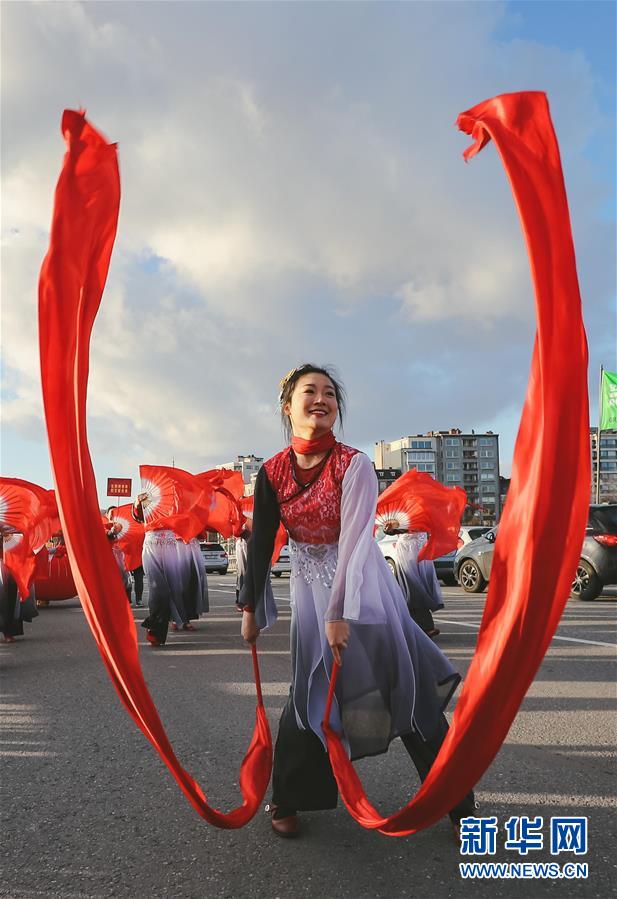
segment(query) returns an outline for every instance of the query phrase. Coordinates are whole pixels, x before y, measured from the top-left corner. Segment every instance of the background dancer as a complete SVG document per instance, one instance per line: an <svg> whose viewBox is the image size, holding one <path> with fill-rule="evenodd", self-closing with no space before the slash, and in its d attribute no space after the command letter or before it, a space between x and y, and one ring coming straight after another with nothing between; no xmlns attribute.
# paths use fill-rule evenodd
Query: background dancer
<svg viewBox="0 0 617 899"><path fill-rule="evenodd" d="M176 550L178 555L182 582L180 601L173 597L172 601L181 620L179 626L175 615L171 626L173 630L177 630L180 625L183 630L193 630L194 626L191 622L199 619L201 615L209 611L209 596L205 566L198 539L194 538L187 544L179 537L176 541Z"/></svg>
<svg viewBox="0 0 617 899"><path fill-rule="evenodd" d="M143 598L144 576L144 570L143 565L140 565L130 571L135 594L135 605L138 609L142 606Z"/></svg>
<svg viewBox="0 0 617 899"><path fill-rule="evenodd" d="M4 533L0 532L0 630L4 643L15 643L15 637L23 634L23 626L18 615L18 604L17 587L15 581L4 562Z"/></svg>
<svg viewBox="0 0 617 899"><path fill-rule="evenodd" d="M140 466L140 472L145 490L138 497L131 512L135 519L144 523L145 534L142 552L142 562L149 585L149 615L141 624L146 628L148 641L155 647L165 644L170 617L174 629L192 629L190 621L208 610L208 597L204 563L196 536L206 528L213 499L213 488L205 481L181 469L158 466Z"/></svg>
<svg viewBox="0 0 617 899"><path fill-rule="evenodd" d="M149 614L141 624L146 630L146 638L153 647L165 645L170 619L172 619L176 629L185 623L178 609L182 607L182 594L186 579L182 575L182 563L176 545L178 541L173 530L166 528L146 530L142 552L142 564L149 583L148 604ZM140 493L136 500L133 509L133 514L137 521L144 522L143 505L148 499L148 493Z"/></svg>
<svg viewBox="0 0 617 899"><path fill-rule="evenodd" d="M281 383L280 404L283 423L292 444L264 464L256 479L252 536L240 600L244 609L241 635L251 644L277 617L268 573L275 536L281 519L290 534L292 619L291 624L292 682L290 696L281 717L274 757L272 827L279 836L295 836L298 831L297 811L335 808L338 792L325 747L321 725L333 661L342 662L331 719L334 728L340 730L352 759L385 752L391 740L400 735L421 777L425 779L448 728L443 712L460 679L450 662L410 618L403 595L373 538L378 488L374 469L366 454L337 442L331 429L344 410L344 391L329 369L307 364L291 371ZM475 811L472 792L449 813L456 830L460 818Z"/></svg>
<svg viewBox="0 0 617 899"><path fill-rule="evenodd" d="M34 585L30 582L28 596L21 598L16 580L4 561L4 555L5 545L8 550L11 545L23 539L23 535L15 533L0 533L0 632L5 643L14 643L16 637L24 635L23 621L30 623L39 614L36 606Z"/></svg>
<svg viewBox="0 0 617 899"><path fill-rule="evenodd" d="M135 607L141 607L143 594L143 583L144 571L142 565L142 550L144 538L144 531L143 524L135 520L132 513L132 503L121 506L110 506L107 510L107 517L114 525L114 531L116 538L115 545L123 552L124 565L129 575L127 590L130 601L133 587L135 591Z"/></svg>
<svg viewBox="0 0 617 899"><path fill-rule="evenodd" d="M118 537L119 524L116 531L116 526L111 522L105 522L109 526L106 531L107 537L110 542L113 554L122 579L129 604L131 604L132 583L130 574L127 570L125 562L124 554L118 543L117 537Z"/></svg>
<svg viewBox="0 0 617 899"><path fill-rule="evenodd" d="M250 535L250 530L246 526L235 540L236 576L236 608L241 612L242 608L239 602L240 593L243 585L246 568L248 546L248 542Z"/></svg>
<svg viewBox="0 0 617 899"><path fill-rule="evenodd" d="M434 563L430 560L418 561L419 553L428 540L428 535L424 532L408 532L402 529L397 529L386 523L383 529L386 534L398 535L394 552L397 579L405 596L410 614L414 620L430 638L434 638L441 632L436 628L432 613L444 607L442 592L436 573Z"/></svg>

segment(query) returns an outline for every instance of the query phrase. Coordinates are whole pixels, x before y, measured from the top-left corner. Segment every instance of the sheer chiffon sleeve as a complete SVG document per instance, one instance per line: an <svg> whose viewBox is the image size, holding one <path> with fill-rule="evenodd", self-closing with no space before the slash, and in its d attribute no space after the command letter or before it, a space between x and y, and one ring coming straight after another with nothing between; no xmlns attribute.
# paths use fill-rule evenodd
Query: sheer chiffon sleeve
<svg viewBox="0 0 617 899"><path fill-rule="evenodd" d="M264 629L276 622L277 612L270 580L270 569L276 534L280 523L280 513L276 496L263 466L258 473L255 484L252 534L248 542L245 574L239 598L239 605L254 610L256 623L260 629Z"/></svg>
<svg viewBox="0 0 617 899"><path fill-rule="evenodd" d="M325 621L345 619L359 620L361 612L360 603L360 593L364 578L365 565L374 542L373 533L378 492L378 483L372 463L364 453L358 453L352 460L343 478L341 508L341 528L339 542L337 567L332 586L329 606L325 615Z"/></svg>

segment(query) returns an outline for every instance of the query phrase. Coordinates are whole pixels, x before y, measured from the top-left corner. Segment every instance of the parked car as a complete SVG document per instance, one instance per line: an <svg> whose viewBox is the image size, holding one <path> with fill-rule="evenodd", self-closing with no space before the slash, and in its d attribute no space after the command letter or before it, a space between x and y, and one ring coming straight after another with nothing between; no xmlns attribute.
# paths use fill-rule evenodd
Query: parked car
<svg viewBox="0 0 617 899"><path fill-rule="evenodd" d="M201 542L200 547L204 561L204 564L206 572L212 572L225 575L228 571L229 561L228 554L220 543L210 542Z"/></svg>
<svg viewBox="0 0 617 899"><path fill-rule="evenodd" d="M461 547L435 559L434 563L437 576L445 585L451 586L455 586L457 582L454 571L455 559L458 551L474 540L485 534L490 528L486 526L469 525L471 526L462 526L459 531L459 537L462 541Z"/></svg>
<svg viewBox="0 0 617 899"><path fill-rule="evenodd" d="M605 586L617 584L617 504L591 505L589 510L588 521L580 557L572 587L572 595L584 601L590 601L598 597ZM455 560L455 574L459 583L466 592L475 593L483 590L490 578L490 573L497 528L489 530L486 534L459 550Z"/></svg>
<svg viewBox="0 0 617 899"><path fill-rule="evenodd" d="M284 545L281 550L278 559L271 568L271 572L273 576L278 578L284 573L291 574L291 567L289 545Z"/></svg>
<svg viewBox="0 0 617 899"><path fill-rule="evenodd" d="M572 595L583 601L593 600L599 596L605 586L617 583L617 504L606 504L590 506L588 521L580 559L572 586Z"/></svg>
<svg viewBox="0 0 617 899"><path fill-rule="evenodd" d="M467 593L476 593L484 590L489 579L497 531L497 527L487 529L485 533L470 542L457 551L454 562L454 573L456 580Z"/></svg>
<svg viewBox="0 0 617 899"><path fill-rule="evenodd" d="M378 546L394 575L396 575L396 564L394 558L394 552L397 540L397 535L385 535L381 527L376 532L375 537Z"/></svg>
<svg viewBox="0 0 617 899"><path fill-rule="evenodd" d="M454 572L454 563L457 550L453 551L434 560L437 577L447 585L453 585L457 583ZM376 536L379 548L394 574L396 574L396 566L394 555L397 539L397 535L384 535L382 530L378 529ZM476 526L462 526L459 531L459 537L463 542L463 546L490 530L488 527Z"/></svg>

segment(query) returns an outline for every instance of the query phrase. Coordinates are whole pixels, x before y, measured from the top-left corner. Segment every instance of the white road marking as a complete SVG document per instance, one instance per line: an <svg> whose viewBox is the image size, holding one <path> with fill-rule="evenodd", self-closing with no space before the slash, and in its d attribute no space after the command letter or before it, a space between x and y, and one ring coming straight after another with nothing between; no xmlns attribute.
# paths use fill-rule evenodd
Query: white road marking
<svg viewBox="0 0 617 899"><path fill-rule="evenodd" d="M573 638L556 635L551 639L556 640L591 645L607 647L617 649L617 644L608 642L590 640L586 640L581 638ZM479 625L463 621L450 620L435 616L435 622L442 623L440 622L472 628L479 632Z"/></svg>
<svg viewBox="0 0 617 899"><path fill-rule="evenodd" d="M480 802L492 805L536 806L579 807L611 807L615 804L611 797L600 795L579 794L572 795L548 793L536 794L517 792L507 793L489 792L479 791L478 798Z"/></svg>
<svg viewBox="0 0 617 899"><path fill-rule="evenodd" d="M248 660L250 657L250 651L244 648L234 649L215 649L193 650L174 650L169 648L170 644L167 644L160 655L156 653L160 659L172 655L190 656L195 655L244 655ZM265 650L259 649L259 656L273 655L280 656L290 656L289 650ZM146 646L149 644L141 644Z"/></svg>
<svg viewBox="0 0 617 899"><path fill-rule="evenodd" d="M553 638L553 640L558 640L576 643L608 647L610 648L617 649L617 644L608 642L599 641L587 640L580 638L572 638L556 635Z"/></svg>

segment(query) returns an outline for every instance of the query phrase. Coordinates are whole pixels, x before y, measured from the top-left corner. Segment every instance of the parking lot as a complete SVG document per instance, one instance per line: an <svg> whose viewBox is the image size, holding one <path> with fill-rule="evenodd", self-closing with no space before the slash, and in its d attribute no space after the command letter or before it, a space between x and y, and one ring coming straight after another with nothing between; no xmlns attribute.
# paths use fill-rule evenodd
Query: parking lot
<svg viewBox="0 0 617 899"><path fill-rule="evenodd" d="M589 815L588 881L534 881L533 885L507 880L462 884L458 868L459 856L446 821L409 838L393 839L362 830L340 805L336 812L304 814L302 840L277 841L261 813L241 831L220 831L205 824L189 807L159 759L122 708L99 658L78 602L70 601L45 608L20 642L1 648L2 857L4 874L0 894L13 899L106 897L286 897L408 897L427 893L434 897L609 896L615 883L614 830L615 807L616 655L617 590L612 589L594 603L569 602L556 636L501 751L477 787L481 815L496 815L501 824L511 815ZM145 645L143 628L137 628L143 669L181 763L198 779L212 804L227 809L238 803L237 772L253 726L254 696L250 656L240 639L233 576L209 575L211 610L193 632L173 634L162 651ZM259 643L265 698L273 732L289 686L289 578L272 581L280 612L279 622ZM464 674L471 659L486 595L467 596L458 588L444 589L446 608L437 614L440 645ZM381 811L390 812L407 802L417 787L417 777L397 740L386 755L356 764L370 798ZM500 847L493 860L514 860ZM550 861L548 850L536 853L534 861ZM133 610L137 625L147 611Z"/></svg>

